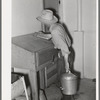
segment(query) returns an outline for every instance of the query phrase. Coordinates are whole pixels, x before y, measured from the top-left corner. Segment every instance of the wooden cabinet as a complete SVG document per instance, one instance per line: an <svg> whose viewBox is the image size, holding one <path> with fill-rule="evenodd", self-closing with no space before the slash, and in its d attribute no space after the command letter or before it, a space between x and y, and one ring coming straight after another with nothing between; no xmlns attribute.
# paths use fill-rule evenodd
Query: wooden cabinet
<svg viewBox="0 0 100 100"><path fill-rule="evenodd" d="M52 43L52 41L49 41L42 39L36 37L35 34L29 34L27 35L20 36L14 37L12 39L12 67L13 67L15 72L24 73L28 74L29 80L31 86L32 92L32 100L38 100L38 91L41 87L43 89L45 88L51 84L56 80L57 76L57 65L58 57L58 53L56 49L54 49L54 47Z"/></svg>

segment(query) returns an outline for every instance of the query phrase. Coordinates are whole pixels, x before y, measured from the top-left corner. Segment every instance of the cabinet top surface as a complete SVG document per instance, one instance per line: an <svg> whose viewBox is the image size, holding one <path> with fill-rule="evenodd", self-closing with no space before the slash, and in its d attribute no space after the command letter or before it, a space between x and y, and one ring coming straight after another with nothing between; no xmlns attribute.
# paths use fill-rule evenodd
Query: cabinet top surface
<svg viewBox="0 0 100 100"><path fill-rule="evenodd" d="M15 37L12 38L12 44L13 44L27 50L31 52L39 51L39 50L51 47L53 47L53 44L51 40L47 40L36 37L37 36L33 33L34 34L29 34Z"/></svg>

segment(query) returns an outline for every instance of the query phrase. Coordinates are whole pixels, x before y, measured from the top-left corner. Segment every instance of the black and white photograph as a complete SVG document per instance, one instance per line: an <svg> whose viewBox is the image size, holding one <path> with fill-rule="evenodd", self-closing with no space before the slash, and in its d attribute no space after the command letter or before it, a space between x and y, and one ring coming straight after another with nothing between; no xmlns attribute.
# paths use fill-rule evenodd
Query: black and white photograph
<svg viewBox="0 0 100 100"><path fill-rule="evenodd" d="M98 0L9 0L2 0L2 40L2 71L3 75L2 76L2 100L8 100L6 99L13 100L98 100L98 72L99 74L98 67ZM4 95L7 93L8 97Z"/></svg>

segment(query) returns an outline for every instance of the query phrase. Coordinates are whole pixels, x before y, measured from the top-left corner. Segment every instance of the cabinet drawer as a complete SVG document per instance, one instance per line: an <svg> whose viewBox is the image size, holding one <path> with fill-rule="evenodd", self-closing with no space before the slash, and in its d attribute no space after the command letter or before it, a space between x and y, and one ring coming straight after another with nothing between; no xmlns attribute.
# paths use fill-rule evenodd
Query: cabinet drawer
<svg viewBox="0 0 100 100"><path fill-rule="evenodd" d="M52 62L56 59L57 59L58 54L57 50L53 48L48 48L50 49L47 49L36 52L36 66L39 67L41 65L51 61Z"/></svg>
<svg viewBox="0 0 100 100"><path fill-rule="evenodd" d="M57 62L53 63L55 64L52 63L47 66L41 70L39 72L40 88L42 89L45 89L46 88L57 81Z"/></svg>
<svg viewBox="0 0 100 100"><path fill-rule="evenodd" d="M55 63L50 65L46 67L45 68L45 87L47 87L53 83L57 80L57 62L55 62Z"/></svg>

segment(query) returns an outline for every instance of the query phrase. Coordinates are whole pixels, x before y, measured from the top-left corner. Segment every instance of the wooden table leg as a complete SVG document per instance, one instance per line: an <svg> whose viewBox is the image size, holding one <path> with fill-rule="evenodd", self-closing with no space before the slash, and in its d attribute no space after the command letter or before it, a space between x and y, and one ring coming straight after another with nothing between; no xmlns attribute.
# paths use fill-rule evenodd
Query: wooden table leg
<svg viewBox="0 0 100 100"><path fill-rule="evenodd" d="M37 72L33 70L30 70L29 77L30 82L32 90L32 96L33 100L39 100L38 93L38 89L37 76Z"/></svg>

